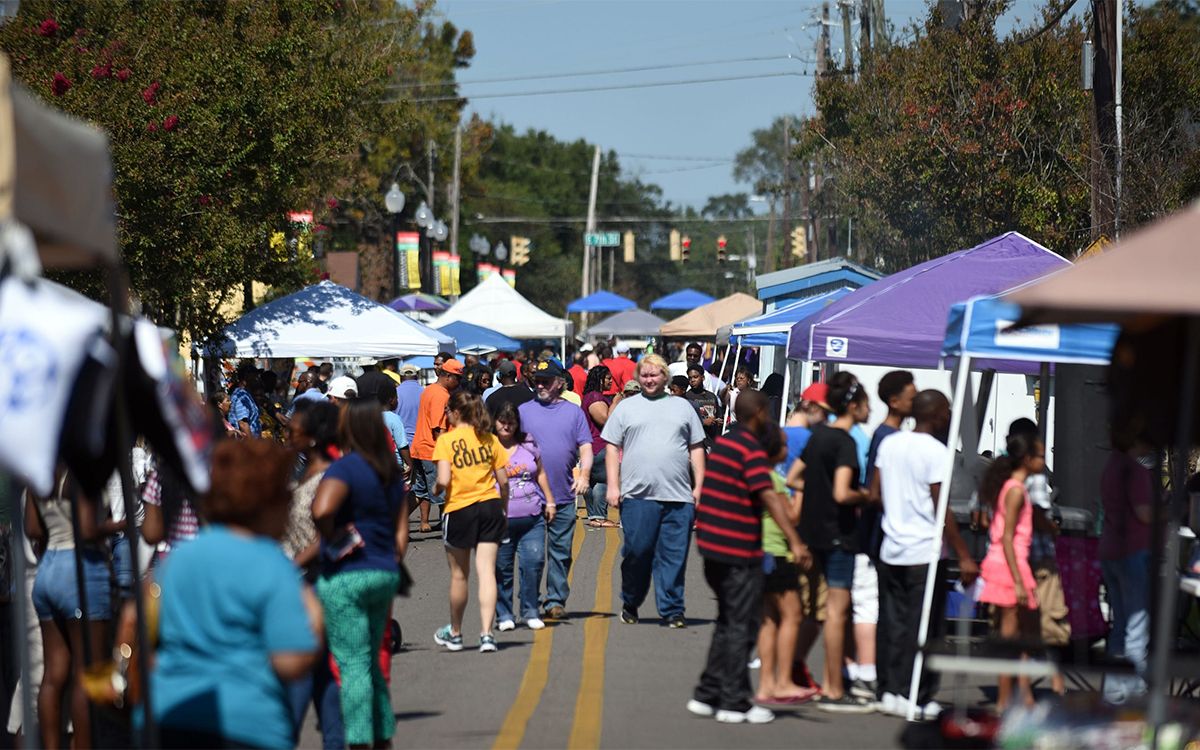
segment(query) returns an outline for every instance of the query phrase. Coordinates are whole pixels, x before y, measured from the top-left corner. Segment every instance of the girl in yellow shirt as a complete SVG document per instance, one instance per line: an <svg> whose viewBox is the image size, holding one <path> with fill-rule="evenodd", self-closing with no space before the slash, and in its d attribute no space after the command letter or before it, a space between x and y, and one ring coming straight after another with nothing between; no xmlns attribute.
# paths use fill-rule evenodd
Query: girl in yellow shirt
<svg viewBox="0 0 1200 750"><path fill-rule="evenodd" d="M481 621L480 653L495 652L497 647L492 628L497 599L496 564L499 545L507 533L508 478L504 468L509 454L492 433L492 421L482 401L475 395L460 390L449 399L447 413L450 429L438 437L432 458L437 464L436 494L445 493L446 501L442 523L442 533L451 575L449 590L451 622L434 633L435 642L450 651L460 651L463 647L461 628L467 601L471 551L474 550Z"/></svg>

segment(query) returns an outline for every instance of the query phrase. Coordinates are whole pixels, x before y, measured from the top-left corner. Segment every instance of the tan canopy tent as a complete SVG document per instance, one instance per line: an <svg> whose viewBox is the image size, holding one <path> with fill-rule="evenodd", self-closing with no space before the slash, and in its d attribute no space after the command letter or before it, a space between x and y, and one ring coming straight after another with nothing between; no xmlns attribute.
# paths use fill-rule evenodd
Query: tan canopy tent
<svg viewBox="0 0 1200 750"><path fill-rule="evenodd" d="M1200 207L1199 201L1189 207L1128 235L1104 252L1016 291L1006 297L1023 308L1023 322L1063 322L1112 321L1128 324L1170 315L1200 315Z"/></svg>
<svg viewBox="0 0 1200 750"><path fill-rule="evenodd" d="M663 337L711 338L715 337L719 328L762 313L762 304L758 299L743 293L734 294L699 307L663 325L660 332Z"/></svg>
<svg viewBox="0 0 1200 750"><path fill-rule="evenodd" d="M30 229L36 238L39 257L45 267L76 268L118 263L111 166L107 137L99 130L53 110L11 80L9 60L0 54L0 221L15 219Z"/></svg>

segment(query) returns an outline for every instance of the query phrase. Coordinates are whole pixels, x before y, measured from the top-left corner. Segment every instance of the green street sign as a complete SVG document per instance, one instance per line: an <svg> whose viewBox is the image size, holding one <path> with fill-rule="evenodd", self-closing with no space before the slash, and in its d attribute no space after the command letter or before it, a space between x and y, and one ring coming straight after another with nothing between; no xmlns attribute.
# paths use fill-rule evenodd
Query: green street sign
<svg viewBox="0 0 1200 750"><path fill-rule="evenodd" d="M585 233L585 244L590 247L618 247L621 243L619 232L595 232L593 233Z"/></svg>

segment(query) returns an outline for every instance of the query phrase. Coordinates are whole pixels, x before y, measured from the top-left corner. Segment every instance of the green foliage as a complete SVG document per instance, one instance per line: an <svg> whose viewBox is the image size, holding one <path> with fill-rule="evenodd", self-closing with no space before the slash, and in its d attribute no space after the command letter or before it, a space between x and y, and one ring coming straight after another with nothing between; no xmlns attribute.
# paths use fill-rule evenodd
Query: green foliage
<svg viewBox="0 0 1200 750"><path fill-rule="evenodd" d="M314 265L270 249L270 235L286 228L285 211L311 209L324 213L327 188L353 172L358 145L398 108L381 104L389 77L406 56L402 31L415 25L413 13L392 4L331 0L231 0L160 2L109 0L78 2L24 1L17 16L0 29L0 47L11 56L16 77L51 104L102 127L111 138L121 248L135 290L148 311L161 322L202 338L222 326L217 306L252 279L288 289L313 281Z"/></svg>

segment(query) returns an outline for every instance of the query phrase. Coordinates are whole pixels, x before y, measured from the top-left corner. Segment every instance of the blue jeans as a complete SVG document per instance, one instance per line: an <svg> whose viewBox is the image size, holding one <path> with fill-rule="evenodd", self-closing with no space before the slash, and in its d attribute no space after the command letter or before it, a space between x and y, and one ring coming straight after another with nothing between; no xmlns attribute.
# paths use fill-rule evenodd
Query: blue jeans
<svg viewBox="0 0 1200 750"><path fill-rule="evenodd" d="M607 488L607 483L598 483L592 485L589 489L586 498L587 516L588 520L608 520L608 506L606 498Z"/></svg>
<svg viewBox="0 0 1200 750"><path fill-rule="evenodd" d="M574 502L557 503L555 518L548 524L546 574L546 593L544 605L546 609L556 606L565 606L570 592L568 576L572 562L572 546L576 525L576 516Z"/></svg>
<svg viewBox="0 0 1200 750"><path fill-rule="evenodd" d="M1121 703L1145 693L1146 685L1143 678L1146 670L1150 631L1149 603L1150 581L1149 550L1143 550L1118 560L1103 560L1101 564L1111 615L1112 626L1107 639L1107 651L1110 656L1127 658L1136 668L1137 675L1108 676L1104 679L1104 697L1111 702Z"/></svg>
<svg viewBox="0 0 1200 750"><path fill-rule="evenodd" d="M122 533L115 536L111 543L112 562L118 591L116 593L122 600L131 598L135 578L129 537Z"/></svg>
<svg viewBox="0 0 1200 750"><path fill-rule="evenodd" d="M691 502L664 502L625 497L620 506L621 521L624 532L621 569L622 576L621 597L627 607L636 610L645 600L653 576L658 613L663 618L684 614L684 581L695 508Z"/></svg>
<svg viewBox="0 0 1200 750"><path fill-rule="evenodd" d="M545 564L545 550L546 528L544 517L540 515L531 517L509 518L507 538L501 543L498 551L496 572L498 589L496 616L497 621L513 620L513 607L514 559L519 556L520 564L519 605L522 619L527 620L538 617L538 602L542 575Z"/></svg>
<svg viewBox="0 0 1200 750"><path fill-rule="evenodd" d="M420 501L428 501L435 505L441 506L446 501L443 496L434 494L437 476L437 462L429 460L414 460L414 466L411 491Z"/></svg>
<svg viewBox="0 0 1200 750"><path fill-rule="evenodd" d="M302 678L286 684L289 699L296 727L296 734L298 739L302 729L309 703L315 707L324 750L339 750L346 746L340 704L340 691L330 669L328 651L323 649L317 664L309 674Z"/></svg>

